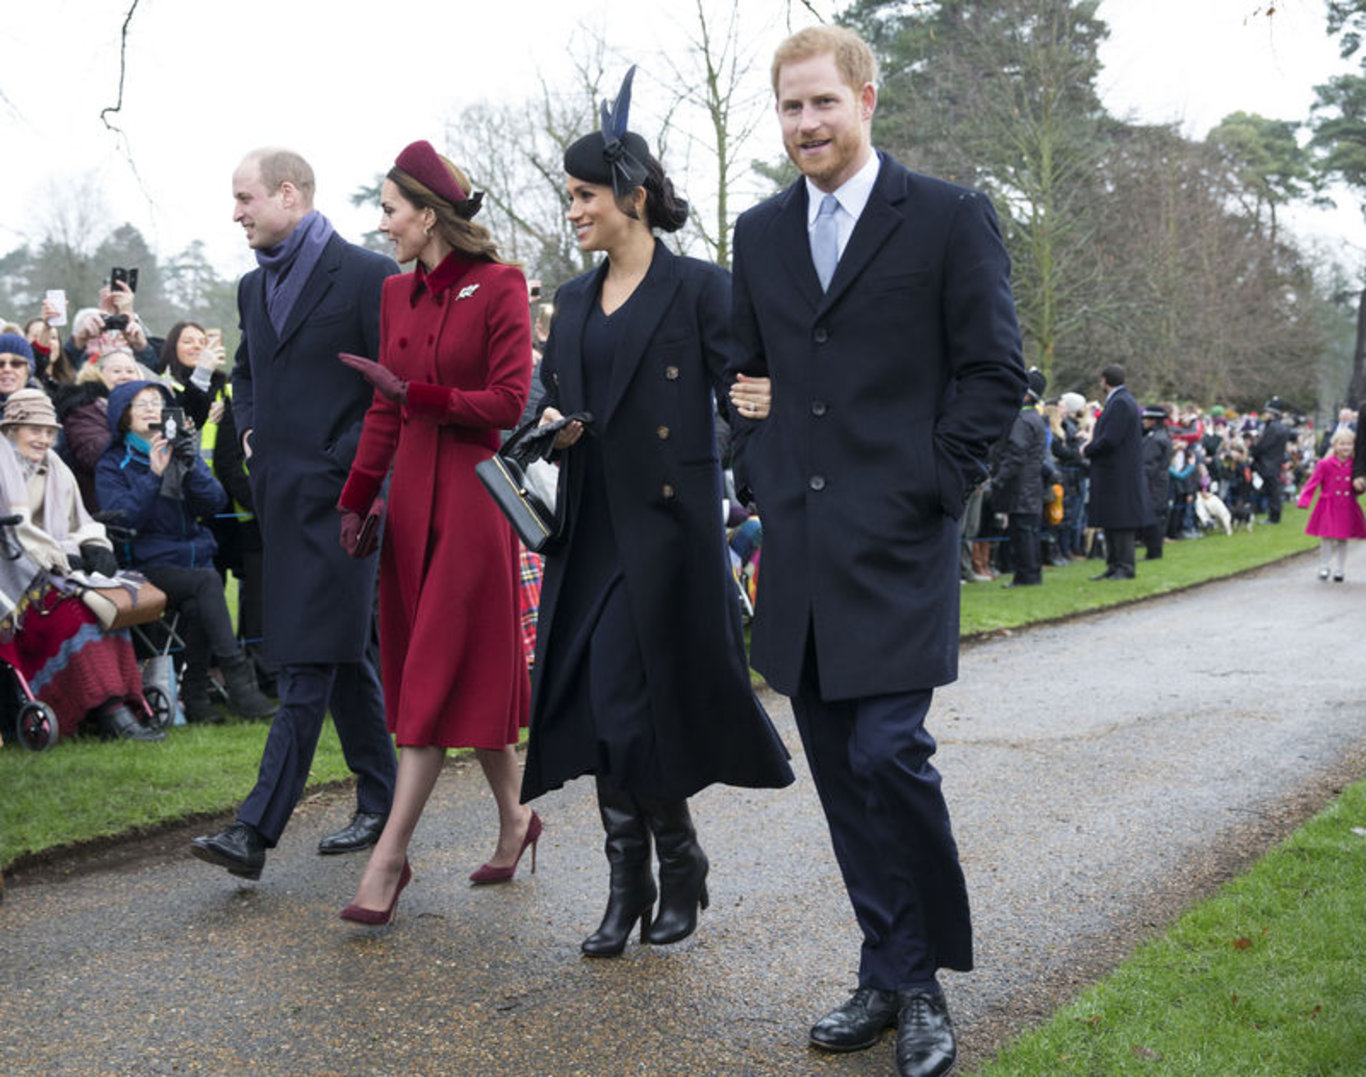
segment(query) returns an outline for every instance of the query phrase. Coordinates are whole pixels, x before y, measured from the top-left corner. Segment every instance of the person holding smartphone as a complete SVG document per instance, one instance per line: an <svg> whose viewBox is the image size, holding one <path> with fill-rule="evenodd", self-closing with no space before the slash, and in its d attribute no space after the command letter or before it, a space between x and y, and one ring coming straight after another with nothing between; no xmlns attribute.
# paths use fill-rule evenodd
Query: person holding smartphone
<svg viewBox="0 0 1366 1077"><path fill-rule="evenodd" d="M42 316L30 319L25 325L24 334L35 354L34 375L49 396L54 396L59 387L72 384L76 378L70 363L62 349L59 330L48 320L57 317L57 308L50 300L44 299Z"/></svg>
<svg viewBox="0 0 1366 1077"><path fill-rule="evenodd" d="M214 336L197 322L185 320L175 323L168 332L160 352L160 361L163 372L173 378L179 388L179 400L193 422L200 428L211 422L217 423L222 419L225 408L224 394L228 381L227 366L220 330L213 330Z"/></svg>
<svg viewBox="0 0 1366 1077"><path fill-rule="evenodd" d="M263 719L274 713L275 705L259 691L253 671L237 641L225 599L222 580L213 565L216 540L198 519L219 512L227 502L226 493L204 464L193 428L179 429L185 422L170 388L159 382L131 381L115 387L109 395L108 414L111 442L96 466L95 485L100 507L112 524L137 531L131 545L131 564L167 594L168 603L185 614L186 662L181 692L187 720L209 722L223 720L208 698L209 668L216 665L222 674L230 708L245 719ZM169 416L178 413L175 430Z"/></svg>

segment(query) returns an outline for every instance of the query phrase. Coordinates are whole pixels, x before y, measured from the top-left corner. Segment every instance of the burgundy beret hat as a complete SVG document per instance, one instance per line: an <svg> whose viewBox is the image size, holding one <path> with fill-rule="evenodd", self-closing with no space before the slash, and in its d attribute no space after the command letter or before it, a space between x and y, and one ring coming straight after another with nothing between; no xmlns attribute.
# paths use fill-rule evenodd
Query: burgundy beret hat
<svg viewBox="0 0 1366 1077"><path fill-rule="evenodd" d="M395 166L409 175L455 207L461 206L469 197L468 193L462 190L444 161L428 141L420 140L410 144L401 151L395 162Z"/></svg>

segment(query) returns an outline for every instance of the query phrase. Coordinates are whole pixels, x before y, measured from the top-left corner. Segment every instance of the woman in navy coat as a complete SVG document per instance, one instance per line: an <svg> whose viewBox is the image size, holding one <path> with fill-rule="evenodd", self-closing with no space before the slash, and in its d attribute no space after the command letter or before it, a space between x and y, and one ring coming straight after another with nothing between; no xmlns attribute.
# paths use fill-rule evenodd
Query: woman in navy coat
<svg viewBox="0 0 1366 1077"><path fill-rule="evenodd" d="M604 130L576 141L565 154L570 220L582 249L606 252L604 264L560 288L540 373L545 392L543 423L577 411L593 415L591 424L572 423L557 439L567 472L568 534L546 558L523 800L529 800L580 775L594 773L611 875L609 902L600 928L581 944L588 956L616 956L639 919L644 943L669 944L690 935L706 902L707 859L698 842L685 798L715 781L751 787L782 787L793 780L784 747L751 690L721 514L722 485L714 432L714 404L732 347L728 274L715 266L673 255L652 233L681 228L688 212L641 137L625 130L630 73L612 115L604 117ZM658 891L651 868L652 835L660 863Z"/></svg>

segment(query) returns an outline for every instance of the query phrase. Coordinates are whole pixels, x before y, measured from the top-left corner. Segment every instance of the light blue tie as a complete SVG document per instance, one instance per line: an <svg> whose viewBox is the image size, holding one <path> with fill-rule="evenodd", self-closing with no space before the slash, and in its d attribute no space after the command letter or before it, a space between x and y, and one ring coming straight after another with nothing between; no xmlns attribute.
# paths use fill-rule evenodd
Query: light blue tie
<svg viewBox="0 0 1366 1077"><path fill-rule="evenodd" d="M839 259L838 232L836 216L839 206L838 201L834 195L828 194L822 199L814 226L811 240L813 261L823 291L827 290Z"/></svg>

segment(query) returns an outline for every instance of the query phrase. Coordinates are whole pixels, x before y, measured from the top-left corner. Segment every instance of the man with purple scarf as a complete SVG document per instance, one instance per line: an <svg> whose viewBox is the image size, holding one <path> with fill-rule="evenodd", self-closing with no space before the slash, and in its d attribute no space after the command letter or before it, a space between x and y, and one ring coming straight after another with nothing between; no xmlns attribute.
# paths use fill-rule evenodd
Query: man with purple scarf
<svg viewBox="0 0 1366 1077"><path fill-rule="evenodd" d="M346 853L372 846L382 829L392 800L397 760L386 728L380 684L368 652L377 558L351 559L340 549L336 504L350 467L373 391L362 378L336 358L339 352L378 356L381 284L399 269L392 259L345 242L313 206L314 176L308 162L291 150L263 149L249 153L233 175L234 221L241 225L259 264L239 283L238 302L242 335L232 378L234 418L241 434L263 538L264 658L279 666L279 707L269 733L255 787L239 809L235 822L218 834L194 839L192 854L243 878L259 878L267 849L275 846L302 792L324 718L330 708L347 763L357 777L357 810L349 825L319 842L319 853Z"/></svg>

